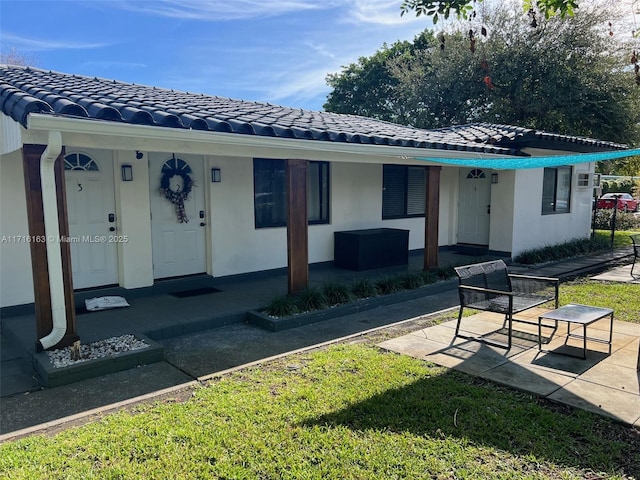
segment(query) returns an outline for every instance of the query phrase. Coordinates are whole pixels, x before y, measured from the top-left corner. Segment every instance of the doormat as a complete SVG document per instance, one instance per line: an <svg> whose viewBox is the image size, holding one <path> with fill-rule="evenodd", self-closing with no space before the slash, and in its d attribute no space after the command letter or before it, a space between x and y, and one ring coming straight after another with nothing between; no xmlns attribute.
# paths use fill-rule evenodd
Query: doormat
<svg viewBox="0 0 640 480"><path fill-rule="evenodd" d="M203 295L221 292L222 290L212 287L204 287L200 288L173 292L170 292L169 295L179 298L184 298Z"/></svg>

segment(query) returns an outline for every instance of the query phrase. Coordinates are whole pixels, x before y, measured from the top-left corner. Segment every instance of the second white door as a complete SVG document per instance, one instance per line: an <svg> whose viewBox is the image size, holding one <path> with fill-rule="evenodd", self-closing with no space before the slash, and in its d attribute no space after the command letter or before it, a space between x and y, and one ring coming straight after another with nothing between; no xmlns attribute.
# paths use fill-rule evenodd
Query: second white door
<svg viewBox="0 0 640 480"><path fill-rule="evenodd" d="M202 273L206 272L205 229L206 223L204 185L204 163L201 157L185 155L181 156L168 156L164 154L150 154L149 164L150 168L151 216L154 279L158 279ZM191 187L185 200L183 193L191 181Z"/></svg>
<svg viewBox="0 0 640 480"><path fill-rule="evenodd" d="M459 203L458 212L458 243L481 245L488 245L490 233L490 215L491 185L490 172L480 169L460 169Z"/></svg>

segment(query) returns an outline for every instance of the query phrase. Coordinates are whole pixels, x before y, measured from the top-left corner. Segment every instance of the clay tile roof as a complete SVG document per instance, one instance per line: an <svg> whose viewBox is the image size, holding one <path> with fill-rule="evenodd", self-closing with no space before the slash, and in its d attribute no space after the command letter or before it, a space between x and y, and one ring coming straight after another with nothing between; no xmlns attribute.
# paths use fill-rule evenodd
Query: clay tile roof
<svg viewBox="0 0 640 480"><path fill-rule="evenodd" d="M362 144L386 145L495 154L524 155L521 148L534 147L581 152L623 149L627 146L586 138L553 134L521 127L480 123L429 130L415 128L359 116L296 109L259 102L247 101L126 83L94 77L88 77L19 66L0 65L0 111L27 128L29 114L35 113L160 127L321 141Z"/></svg>

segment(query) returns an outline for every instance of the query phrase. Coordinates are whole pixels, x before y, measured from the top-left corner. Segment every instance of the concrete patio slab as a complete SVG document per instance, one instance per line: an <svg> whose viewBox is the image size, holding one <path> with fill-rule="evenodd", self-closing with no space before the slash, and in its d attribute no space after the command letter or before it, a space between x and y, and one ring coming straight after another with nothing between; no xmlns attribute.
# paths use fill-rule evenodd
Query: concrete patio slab
<svg viewBox="0 0 640 480"><path fill-rule="evenodd" d="M640 420L640 396L583 380L576 379L547 397L551 400L570 405L596 413L607 416L631 425Z"/></svg>
<svg viewBox="0 0 640 480"><path fill-rule="evenodd" d="M461 343L457 343L429 354L423 358L436 364L459 370L471 374L478 375L509 361L509 357L517 355L524 350L515 346L510 350L492 346L473 340L468 340Z"/></svg>
<svg viewBox="0 0 640 480"><path fill-rule="evenodd" d="M491 346L479 341L453 338L456 320L427 328L378 344L382 348L431 362L441 366L454 369L524 391L536 394L552 400L607 416L628 424L640 426L640 372L637 367L640 344L640 324L614 321L612 353L608 354L608 345L596 342L587 342L587 360L538 350L537 335L537 326L514 323L513 347L509 350ZM474 330L486 338L506 338L502 331L503 316L487 312L463 318L463 326ZM561 323L552 340L542 348L568 353L581 354L582 339L566 338L566 324ZM599 322L598 328L589 327L588 335L603 339L608 338L608 322ZM538 312L531 316L537 321Z"/></svg>
<svg viewBox="0 0 640 480"><path fill-rule="evenodd" d="M580 379L622 391L640 396L640 373L634 368L616 365L604 359L604 361L590 369L579 377Z"/></svg>
<svg viewBox="0 0 640 480"><path fill-rule="evenodd" d="M514 361L506 363L481 374L482 377L500 384L517 388L543 396L548 396L563 386L574 380L575 377L562 373L557 373L549 369L539 368L523 363L518 363ZM527 388L521 388L517 385L525 385Z"/></svg>

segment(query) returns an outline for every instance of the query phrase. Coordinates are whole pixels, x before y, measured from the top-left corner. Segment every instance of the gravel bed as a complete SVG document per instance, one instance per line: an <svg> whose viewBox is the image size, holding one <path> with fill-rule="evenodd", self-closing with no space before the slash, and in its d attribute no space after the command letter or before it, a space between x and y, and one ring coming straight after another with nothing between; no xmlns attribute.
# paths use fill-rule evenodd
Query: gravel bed
<svg viewBox="0 0 640 480"><path fill-rule="evenodd" d="M72 346L46 352L52 364L56 368L63 367L79 363L84 361L101 358L118 353L141 349L149 347L144 341L137 338L132 334L127 334L102 340L87 344L80 344L80 359L76 360L72 360Z"/></svg>

